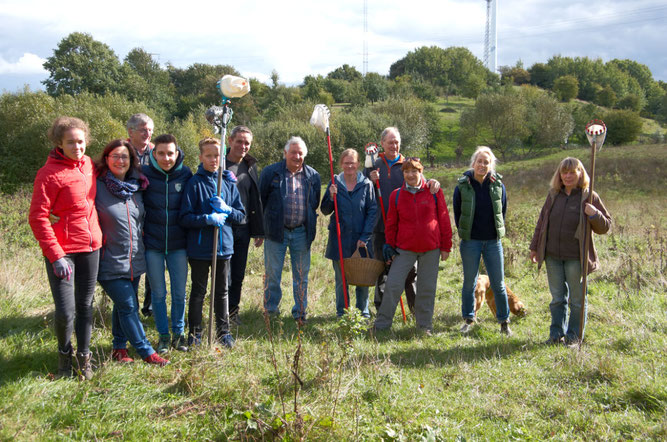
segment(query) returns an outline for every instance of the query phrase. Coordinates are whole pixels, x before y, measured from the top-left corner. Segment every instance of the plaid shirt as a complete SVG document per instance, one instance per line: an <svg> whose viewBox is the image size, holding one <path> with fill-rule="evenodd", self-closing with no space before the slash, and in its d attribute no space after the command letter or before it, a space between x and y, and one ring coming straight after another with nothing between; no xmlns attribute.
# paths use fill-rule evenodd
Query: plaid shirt
<svg viewBox="0 0 667 442"><path fill-rule="evenodd" d="M284 214L284 226L291 229L303 225L306 220L306 193L308 190L306 186L304 170L302 169L295 173L286 170L286 184L287 194L285 199Z"/></svg>

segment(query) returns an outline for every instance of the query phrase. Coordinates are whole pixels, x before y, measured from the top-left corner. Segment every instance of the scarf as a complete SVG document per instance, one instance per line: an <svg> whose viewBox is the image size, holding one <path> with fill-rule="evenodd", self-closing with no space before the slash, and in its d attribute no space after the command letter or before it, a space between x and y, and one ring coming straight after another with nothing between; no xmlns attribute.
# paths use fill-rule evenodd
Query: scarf
<svg viewBox="0 0 667 442"><path fill-rule="evenodd" d="M109 192L116 197L124 201L129 200L140 187L139 182L136 178L128 177L127 181L122 181L116 178L111 172L107 171L103 178L103 180Z"/></svg>

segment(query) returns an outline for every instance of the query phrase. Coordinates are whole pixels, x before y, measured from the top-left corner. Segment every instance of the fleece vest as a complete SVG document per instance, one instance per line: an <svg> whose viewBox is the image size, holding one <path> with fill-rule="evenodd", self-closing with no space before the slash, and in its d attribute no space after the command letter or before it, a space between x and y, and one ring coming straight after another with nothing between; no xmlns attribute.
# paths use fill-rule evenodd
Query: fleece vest
<svg viewBox="0 0 667 442"><path fill-rule="evenodd" d="M470 240L473 220L475 211L475 192L470 182L470 177L463 175L458 181L458 187L461 194L461 212L458 229L459 236L464 240ZM505 234L505 230L504 221L502 213L502 176L494 172L490 178L490 184L489 188L492 204L495 225L498 239L502 238Z"/></svg>

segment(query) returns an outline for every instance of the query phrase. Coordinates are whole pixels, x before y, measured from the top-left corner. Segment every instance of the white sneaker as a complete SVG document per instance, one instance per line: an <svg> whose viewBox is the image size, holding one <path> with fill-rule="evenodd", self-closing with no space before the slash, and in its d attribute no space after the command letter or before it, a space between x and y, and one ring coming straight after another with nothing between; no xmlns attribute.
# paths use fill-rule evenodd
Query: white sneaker
<svg viewBox="0 0 667 442"><path fill-rule="evenodd" d="M474 321L472 320L466 320L460 329L460 332L463 334L467 334L473 329L474 325Z"/></svg>

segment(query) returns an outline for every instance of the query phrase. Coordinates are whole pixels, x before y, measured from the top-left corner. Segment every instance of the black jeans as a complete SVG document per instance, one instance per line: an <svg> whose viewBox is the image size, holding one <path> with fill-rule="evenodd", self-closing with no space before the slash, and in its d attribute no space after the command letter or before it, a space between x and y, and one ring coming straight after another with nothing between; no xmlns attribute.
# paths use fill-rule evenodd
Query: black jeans
<svg viewBox="0 0 667 442"><path fill-rule="evenodd" d="M416 293L417 264L415 264L406 277L404 289L405 291L407 303L410 311L414 312ZM387 267L384 272L381 273L376 282L374 300L374 305L377 311L381 305L386 281L389 270ZM378 259L383 259L383 247L385 243L385 237L384 232L373 232L373 251L374 255Z"/></svg>
<svg viewBox="0 0 667 442"><path fill-rule="evenodd" d="M55 306L54 324L59 350L64 353L68 352L72 349L71 341L72 331L75 331L77 342L77 351L86 355L89 351L93 318L93 302L99 264L99 251L69 254L64 257L72 268L71 280L61 279L54 274L52 265L45 257L46 270Z"/></svg>
<svg viewBox="0 0 667 442"><path fill-rule="evenodd" d="M248 252L250 243L250 230L247 223L242 225L233 225L234 249L234 253L230 261L229 299L229 311L230 315L237 314L239 310L242 286L246 269Z"/></svg>
<svg viewBox="0 0 667 442"><path fill-rule="evenodd" d="M209 277L209 269L211 266L211 260L202 260L189 258L189 262L191 269L191 280L192 284L189 302L188 321L189 331L191 335L201 331L203 303L206 294ZM228 302L228 283L230 263L229 259L224 259L218 258L217 262L214 304L214 308L216 328L216 336L219 338L228 333L229 329L228 318L224 318L224 309L223 302Z"/></svg>

